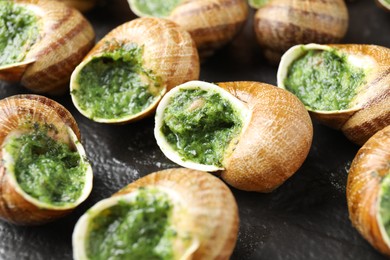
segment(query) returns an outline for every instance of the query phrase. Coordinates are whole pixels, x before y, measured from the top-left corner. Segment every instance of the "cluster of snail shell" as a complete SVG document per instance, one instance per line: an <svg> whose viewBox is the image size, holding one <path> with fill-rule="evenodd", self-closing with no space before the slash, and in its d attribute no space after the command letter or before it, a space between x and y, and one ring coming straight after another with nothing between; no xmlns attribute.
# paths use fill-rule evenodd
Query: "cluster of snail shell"
<svg viewBox="0 0 390 260"><path fill-rule="evenodd" d="M161 149L168 158L185 168L172 169L150 174L127 186L107 200L117 201L121 197L130 195L143 187L157 187L168 191L174 197L181 197L176 207L185 208L187 222L177 222L177 228L186 228L196 238L189 247L177 249L183 257L197 259L227 259L234 249L238 231L238 209L232 193L224 182L237 189L260 192L271 192L282 184L300 168L309 153L313 136L313 129L310 115L326 125L341 130L354 143L363 145L351 167L348 183L348 204L352 222L369 242L386 254L390 254L389 240L377 218L378 208L370 209L377 199L381 177L389 173L389 148L390 98L389 92L390 72L389 68L390 50L381 46L332 44L341 40L347 30L348 20L347 9L343 0L329 0L327 8L320 8L325 2L312 0L301 1L285 0L274 0L256 11L254 23L254 31L267 59L274 63L280 61L277 78L279 87L257 82L225 82L213 84L198 81L200 70L200 59L209 56L234 38L247 20L249 9L246 0L203 0L181 1L165 19L150 17L138 18L115 28L93 47L94 33L92 26L78 11L65 5L43 0L14 0L32 9L41 19L40 36L27 54L24 62L0 67L0 80L20 81L24 86L37 93L58 94L66 91L69 79L71 91L78 89L77 74L93 59L118 48L121 44L132 43L143 47L142 63L146 71L152 71L160 77L162 91L151 105L139 113L118 119L94 118L79 106L77 99L72 95L73 104L83 115L101 123L122 124L141 119L156 112L155 136ZM183 159L168 145L160 131L163 113L171 97L177 90L199 88L205 91L215 91L246 111L244 126L224 156L222 167L195 164ZM300 55L301 47L296 44L318 43L306 45L307 49L325 50L332 48L349 55L370 60L372 65L367 80L352 108L341 111L318 111L307 109L297 97L284 89L283 83L289 66ZM0 143L24 121L30 120L57 125L59 129L67 129L67 139L79 152L81 156L85 156L76 122L66 109L50 99L35 95L20 95L0 100ZM79 200L70 207L60 208L38 203L23 192L5 166L0 164L0 217L16 224L28 225L45 223L65 215L87 198L92 188L92 168L88 166L86 172L86 185ZM86 213L79 221L73 234L74 254L75 259L85 259L86 226L90 220ZM91 9L96 1L57 0L84 11ZM372 153L378 157L379 164L370 165ZM373 180L368 177L372 171L380 172ZM207 173L215 172L221 179ZM365 200L366 193L370 200Z"/></svg>

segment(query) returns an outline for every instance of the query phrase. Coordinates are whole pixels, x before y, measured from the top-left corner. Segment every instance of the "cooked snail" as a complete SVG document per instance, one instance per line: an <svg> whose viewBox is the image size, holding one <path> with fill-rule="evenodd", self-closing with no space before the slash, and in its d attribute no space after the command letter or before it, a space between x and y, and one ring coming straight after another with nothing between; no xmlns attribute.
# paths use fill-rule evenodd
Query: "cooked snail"
<svg viewBox="0 0 390 260"><path fill-rule="evenodd" d="M390 11L390 1L388 0L376 0L377 3L382 7L388 11Z"/></svg>
<svg viewBox="0 0 390 260"><path fill-rule="evenodd" d="M327 45L309 44L294 46L283 55L278 70L277 76L278 86L294 93L304 103L306 107L316 119L325 124L336 129L341 129L348 139L360 145L364 144L374 133L390 124L390 49L384 47L372 45Z"/></svg>
<svg viewBox="0 0 390 260"><path fill-rule="evenodd" d="M347 30L348 24L348 13L347 8L343 0L330 0L326 1L318 0L302 0L298 1L292 0L273 0L266 5L257 10L255 16L254 27L257 39L263 50L264 54L269 61L273 63L278 63L283 53L296 44L316 43L324 44L329 43L337 43L343 38Z"/></svg>
<svg viewBox="0 0 390 260"><path fill-rule="evenodd" d="M288 92L267 84L255 82L232 82L213 84L197 81L191 81L176 87L164 96L157 109L155 120L155 137L160 148L169 159L182 166L189 168L206 171L221 171L221 177L228 183L236 188L249 191L270 192L279 186L299 169L308 154L312 140L312 124L309 115L300 101Z"/></svg>
<svg viewBox="0 0 390 260"><path fill-rule="evenodd" d="M347 199L350 219L352 223L366 240L375 248L390 257L390 125L378 132L365 143L358 152L353 161L349 172L347 186Z"/></svg>
<svg viewBox="0 0 390 260"><path fill-rule="evenodd" d="M85 116L97 122L108 123L124 123L139 119L153 112L162 96L171 88L186 81L199 78L199 59L195 45L189 34L173 22L159 18L139 18L118 27L105 36L90 52L72 74L70 84L72 99L77 109Z"/></svg>
<svg viewBox="0 0 390 260"><path fill-rule="evenodd" d="M217 178L205 172L186 169L181 169L171 169L152 173L130 184L110 198L104 200L97 203L80 218L75 227L73 234L73 255L75 260L82 259L110 259L114 255L119 259L129 259L129 255L141 259L228 259L232 253L237 239L238 231L238 209L234 198L231 192L225 184Z"/></svg>
<svg viewBox="0 0 390 260"><path fill-rule="evenodd" d="M65 92L73 69L77 66L88 51L92 48L94 40L94 30L88 21L76 10L58 2L41 0L15 0L13 1L0 1L0 50L0 79L5 81L20 82L27 88L37 93L61 94Z"/></svg>
<svg viewBox="0 0 390 260"><path fill-rule="evenodd" d="M97 1L98 0L56 0L64 3L67 5L77 9L83 12L84 12L88 11L94 7Z"/></svg>
<svg viewBox="0 0 390 260"><path fill-rule="evenodd" d="M248 8L246 0L175 0L169 1L155 0L151 1L137 0L128 0L132 11L139 16L148 16L165 17L177 23L189 32L195 41L201 57L206 57L212 55L215 50L223 46L234 38L243 26L248 16Z"/></svg>
<svg viewBox="0 0 390 260"><path fill-rule="evenodd" d="M72 116L64 107L52 100L41 96L33 95L18 95L0 100L0 142L1 146L0 177L0 218L12 223L24 225L33 225L46 223L67 214L87 198L92 188L92 169L86 158L85 152L80 142L80 134L76 123Z"/></svg>

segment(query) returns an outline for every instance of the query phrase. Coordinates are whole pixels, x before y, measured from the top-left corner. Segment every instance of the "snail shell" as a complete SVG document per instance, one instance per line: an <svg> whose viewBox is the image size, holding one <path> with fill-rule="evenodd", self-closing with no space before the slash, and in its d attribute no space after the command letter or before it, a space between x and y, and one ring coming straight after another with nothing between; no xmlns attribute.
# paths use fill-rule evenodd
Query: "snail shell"
<svg viewBox="0 0 390 260"><path fill-rule="evenodd" d="M330 111L319 111L306 107L314 118L326 125L336 129L340 129L344 133L348 139L357 144L362 145L374 134L379 130L390 124L390 49L381 46L352 44L342 45L327 45L309 44L307 45L298 45L291 48L284 54L279 65L277 76L278 87L285 88L284 81L287 76L289 66L307 50L331 50L333 49L346 56L349 62L364 69L366 77L364 85L358 88L356 96L352 101L350 108L344 110Z"/></svg>
<svg viewBox="0 0 390 260"><path fill-rule="evenodd" d="M83 12L85 12L91 10L96 4L97 0L56 0L64 3L67 5L77 9Z"/></svg>
<svg viewBox="0 0 390 260"><path fill-rule="evenodd" d="M348 24L348 10L343 0L332 0L328 1L314 0L305 0L301 1L289 0L273 0L263 7L257 10L255 15L254 28L258 42L262 48L267 59L272 63L278 63L283 53L296 44L316 43L324 44L329 43L337 43L343 38L347 30Z"/></svg>
<svg viewBox="0 0 390 260"><path fill-rule="evenodd" d="M367 141L360 149L354 159L348 174L347 191L347 200L350 219L353 225L371 245L384 254L390 257L390 243L389 234L385 231L384 221L380 213L380 205L383 198L389 196L382 189L384 184L388 187L388 180L390 172L390 126L387 127L378 132Z"/></svg>
<svg viewBox="0 0 390 260"><path fill-rule="evenodd" d="M310 149L313 135L312 123L308 113L302 104L295 96L288 92L267 84L256 82L235 82L217 83L218 87L209 83L197 81L192 81L176 87L165 96L159 105L156 112L155 137L160 148L167 157L181 166L206 171L216 171L221 170L221 178L234 187L242 190L262 192L271 192L279 186L299 169L306 158ZM217 91L222 95L231 95L232 104L235 104L236 110L241 109L243 114L243 126L240 134L231 141L223 156L222 168L203 164L197 164L182 158L168 142L162 132L163 116L172 96L182 89L199 88L208 91Z"/></svg>
<svg viewBox="0 0 390 260"><path fill-rule="evenodd" d="M181 242L178 235L174 242L174 259L228 259L232 253L237 239L238 231L238 209L234 198L231 192L225 184L217 178L205 172L181 168L160 171L148 175L130 184L115 194L110 198L98 203L80 218L76 225L73 235L73 249L74 259L86 259L85 244L87 236L89 222L95 213L100 211L111 201L117 201L135 193L144 188L156 188L167 193L174 204L172 216L172 222L177 233L180 234L185 231L190 237L189 245L184 248L176 247Z"/></svg>
<svg viewBox="0 0 390 260"><path fill-rule="evenodd" d="M95 34L92 27L88 21L76 10L58 2L53 1L35 0L14 0L15 4L22 5L32 11L38 17L39 35L37 41L33 44L22 62L3 66L0 67L0 79L8 81L20 81L27 88L37 93L63 94L67 89L67 84L74 69L81 61L86 54L93 46Z"/></svg>
<svg viewBox="0 0 390 260"><path fill-rule="evenodd" d="M69 213L87 198L92 188L92 170L90 165L84 158L86 157L85 152L80 142L80 132L74 119L70 113L62 106L56 102L43 96L33 95L18 95L4 99L0 101L0 143L2 147L0 152L2 160L0 166L0 218L15 224L26 225L33 225L42 224L56 219ZM19 131L32 130L26 127L26 124L46 124L55 127L56 131L53 138L67 144L74 146L78 152L83 163L87 165L84 179L85 183L82 192L75 202L62 205L53 205L39 200L24 192L18 183L12 168L11 160L3 148L8 137Z"/></svg>
<svg viewBox="0 0 390 260"><path fill-rule="evenodd" d="M140 119L152 113L163 95L170 89L186 81L198 78L200 69L198 54L194 43L189 34L173 22L160 18L138 18L122 25L113 30L101 40L97 44L88 54L80 65L78 65L72 75L70 85L73 102L78 110L85 116L97 122L108 123L125 123ZM92 116L91 112L84 109L80 106L78 98L73 92L80 88L78 81L78 76L84 67L93 60L100 57L106 53L111 52L119 48L124 44L134 44L143 48L143 52L141 57L143 69L153 74L160 80L158 88L159 94L155 96L154 101L145 109L136 114L128 114L121 118L105 118L97 116ZM150 86L156 82L151 82Z"/></svg>
<svg viewBox="0 0 390 260"><path fill-rule="evenodd" d="M219 48L223 46L233 39L236 36L243 26L248 16L248 6L246 0L181 0L178 4L170 13L166 18L167 18L177 23L190 33L195 42L201 57L204 58L211 55ZM134 3L135 1L129 0L130 7L137 15L142 16L146 15L138 10Z"/></svg>

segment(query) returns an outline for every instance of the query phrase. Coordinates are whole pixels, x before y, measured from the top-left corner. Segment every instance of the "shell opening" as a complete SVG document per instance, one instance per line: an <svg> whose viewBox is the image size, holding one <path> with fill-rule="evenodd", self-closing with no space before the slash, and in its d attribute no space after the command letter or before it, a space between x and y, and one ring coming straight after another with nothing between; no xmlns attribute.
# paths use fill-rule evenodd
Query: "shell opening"
<svg viewBox="0 0 390 260"><path fill-rule="evenodd" d="M382 181L379 194L378 205L379 210L377 216L378 225L383 239L389 248L390 246L390 170L386 176Z"/></svg>
<svg viewBox="0 0 390 260"><path fill-rule="evenodd" d="M77 108L86 116L96 121L100 121L105 122L126 120L130 118L135 117L156 104L159 100L164 90L160 77L153 74L153 72L144 68L142 62L142 58L143 48L135 44L125 44L116 46L114 50L104 53L98 56L92 57L78 66L72 75L71 84L71 92L72 98Z"/></svg>
<svg viewBox="0 0 390 260"><path fill-rule="evenodd" d="M81 144L72 130L68 126L65 134L60 131L52 125L44 125L34 124L31 129L24 127L13 131L7 136L2 145L2 152L4 160L4 165L11 178L13 185L18 193L31 203L41 208L52 209L64 209L73 208L85 200L88 196L92 188L92 170L90 165L85 158L85 152Z"/></svg>
<svg viewBox="0 0 390 260"><path fill-rule="evenodd" d="M158 144L166 156L173 161L185 167L201 170L210 171L215 171L223 169L223 162L229 152L233 151L238 138L243 129L249 114L248 110L243 103L226 91L216 85L204 82L196 81L190 81L175 88L166 94L157 109L156 117L155 134Z"/></svg>
<svg viewBox="0 0 390 260"><path fill-rule="evenodd" d="M185 0L128 0L131 9L136 15L140 16L165 17L169 16L173 10L174 9L182 2Z"/></svg>
<svg viewBox="0 0 390 260"><path fill-rule="evenodd" d="M10 1L1 1L0 4L0 68L8 65L23 62L28 52L38 39L39 37L39 19L36 14L25 5L17 4Z"/></svg>
<svg viewBox="0 0 390 260"><path fill-rule="evenodd" d="M73 235L73 247L74 259L107 259L113 256L123 259L137 257L141 259L181 259L185 256L189 256L194 250L194 244L190 235L182 230L178 230L175 224L174 215L180 212L180 202L173 198L171 192L167 192L165 188L151 187L142 187L131 193L106 199L97 203L86 213L80 218L76 225Z"/></svg>
<svg viewBox="0 0 390 260"><path fill-rule="evenodd" d="M304 46L302 45L294 47L284 55L285 57L278 68L283 72L278 73L278 85L283 88L287 89L299 98L310 111L337 111L350 109L354 106L359 90L366 81L366 73L363 68L352 63L346 54L340 53L331 48L319 48L318 45L313 44Z"/></svg>

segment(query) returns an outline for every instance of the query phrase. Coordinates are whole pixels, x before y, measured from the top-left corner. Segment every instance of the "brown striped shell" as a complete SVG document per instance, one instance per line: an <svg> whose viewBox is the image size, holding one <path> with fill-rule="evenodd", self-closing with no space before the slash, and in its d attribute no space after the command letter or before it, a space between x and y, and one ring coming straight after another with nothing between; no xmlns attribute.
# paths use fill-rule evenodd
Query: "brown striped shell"
<svg viewBox="0 0 390 260"><path fill-rule="evenodd" d="M135 44L143 47L142 61L142 65L145 70L149 71L161 79L160 93L156 100L146 109L135 115L129 115L120 119L91 118L90 114L79 106L77 98L71 92L73 102L78 110L84 115L95 121L105 123L125 123L140 119L154 112L159 101L164 94L173 87L189 80L193 80L199 78L200 68L198 53L191 37L188 33L176 24L168 20L160 18L145 17L133 20L122 25L116 28L108 34L101 40L97 44L88 54L80 65L78 65L72 75L70 85L71 91L79 88L77 77L83 67L93 59L117 48L122 44Z"/></svg>
<svg viewBox="0 0 390 260"><path fill-rule="evenodd" d="M348 139L357 144L362 145L374 134L379 130L390 124L390 49L381 46L352 44L342 45L327 45L310 44L306 45L298 45L293 47L284 54L279 65L277 79L278 83L278 87L285 88L284 81L287 75L288 68L293 61L302 55L302 51L310 49L327 50L334 49L347 56L349 60L365 70L367 75L365 84L358 89L357 95L354 99L349 109L337 111L314 111L307 107L313 117L322 123L335 129L339 129L345 134Z"/></svg>
<svg viewBox="0 0 390 260"><path fill-rule="evenodd" d="M348 24L348 13L347 8L343 0L302 0L298 1L292 0L273 0L263 7L257 10L255 16L254 27L257 39L260 45L263 49L264 54L269 61L273 63L278 63L283 53L296 44L316 43L324 44L329 43L337 43L343 38L347 30Z"/></svg>
<svg viewBox="0 0 390 260"><path fill-rule="evenodd" d="M76 123L72 115L63 106L48 98L36 95L18 95L6 98L0 101L0 140L1 148L0 153L1 157L0 166L0 218L15 224L26 225L34 225L46 223L68 214L78 205L86 199L91 191L92 187L92 170L89 163L86 172L85 185L79 199L71 205L59 206L55 206L45 203L43 203L24 192L17 183L13 173L6 166L6 160L4 156L3 146L8 136L18 131L27 131L26 124L30 125L36 123L52 125L59 131L52 134L52 138L76 147L84 161L85 152L80 142L80 133Z"/></svg>
<svg viewBox="0 0 390 260"><path fill-rule="evenodd" d="M167 157L180 165L198 170L213 171L221 170L221 178L234 187L242 190L262 192L271 192L279 186L298 170L306 158L311 147L313 132L311 120L308 113L302 103L293 95L289 92L268 84L256 82L227 82L225 83L217 83L218 86L232 95L234 99L249 111L249 115L245 120L242 132L234 140L233 144L229 144L228 151L224 152L223 169L212 168L208 165L199 165L183 159L169 145L161 131L164 109L168 104L172 91L164 97L157 109L156 115L155 134L158 144ZM192 81L177 87L173 91L177 91L181 88L201 88L206 90L212 88L210 83Z"/></svg>
<svg viewBox="0 0 390 260"><path fill-rule="evenodd" d="M167 18L177 23L190 33L196 44L201 58L210 56L219 48L223 46L233 39L236 36L243 26L248 16L248 6L246 0L183 0L173 10ZM135 10L131 0L129 0L130 6L132 10Z"/></svg>
<svg viewBox="0 0 390 260"><path fill-rule="evenodd" d="M238 33L246 22L248 15L248 7L245 0L190 0L184 2L174 9L168 18L177 23L189 32L195 41L201 57L206 57L210 56L218 49L230 42Z"/></svg>
<svg viewBox="0 0 390 260"><path fill-rule="evenodd" d="M390 126L387 127L378 132L367 141L360 149L354 159L348 174L347 191L347 198L349 214L350 219L353 225L371 245L384 254L390 257L390 241L388 236L379 217L379 206L381 185L385 176L387 179L390 172Z"/></svg>
<svg viewBox="0 0 390 260"><path fill-rule="evenodd" d="M190 237L190 245L186 248L181 248L179 239L177 237L174 242L174 259L229 259L234 249L238 233L238 208L232 193L226 185L217 178L205 172L192 170L181 168L170 169L152 173L130 184L115 194L107 200L117 199L116 200L135 193L141 188L148 188L153 187L168 192L173 200L174 208L172 219L173 224L178 234L185 231ZM99 209L96 205L81 217L76 225L73 235L73 251L74 259L85 259L85 241L87 236L88 222L92 212L103 209Z"/></svg>
<svg viewBox="0 0 390 260"><path fill-rule="evenodd" d="M15 3L25 6L33 11L38 16L39 30L40 35L37 41L28 52L23 62L0 67L0 79L8 81L20 81L27 88L37 93L63 94L67 89L67 84L74 69L81 61L85 55L93 46L95 34L91 25L78 11L63 4L55 1L35 0L14 0Z"/></svg>
<svg viewBox="0 0 390 260"><path fill-rule="evenodd" d="M64 3L67 5L77 9L83 12L89 11L91 9L96 5L97 0L56 0Z"/></svg>

